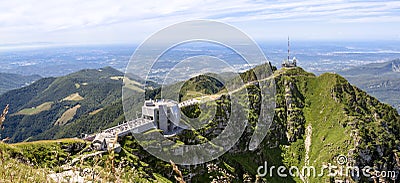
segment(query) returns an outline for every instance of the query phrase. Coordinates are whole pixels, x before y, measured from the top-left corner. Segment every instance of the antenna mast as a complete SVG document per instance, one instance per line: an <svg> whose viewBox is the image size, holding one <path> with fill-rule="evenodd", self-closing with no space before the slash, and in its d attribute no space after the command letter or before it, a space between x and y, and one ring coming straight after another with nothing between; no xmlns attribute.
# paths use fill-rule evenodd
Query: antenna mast
<svg viewBox="0 0 400 183"><path fill-rule="evenodd" d="M287 60L289 63L290 59L290 46L289 35L288 38L288 58Z"/></svg>

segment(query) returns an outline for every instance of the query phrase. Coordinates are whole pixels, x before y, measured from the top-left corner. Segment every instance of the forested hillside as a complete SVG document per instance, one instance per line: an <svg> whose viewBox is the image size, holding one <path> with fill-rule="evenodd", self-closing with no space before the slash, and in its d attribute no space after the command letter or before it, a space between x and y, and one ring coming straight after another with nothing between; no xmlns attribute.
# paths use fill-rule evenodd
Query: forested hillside
<svg viewBox="0 0 400 183"><path fill-rule="evenodd" d="M381 102L351 84L340 75L328 73L317 76L297 67L275 70L273 76L276 86L276 105L274 119L265 139L255 151L248 150L248 143L253 132L260 113L260 86L255 82L245 87L249 93L249 122L244 133L234 147L221 157L208 163L192 166L178 166L185 180L196 182L224 181L231 182L255 181L274 182L333 182L337 180L347 180L351 182L372 182L377 181L398 182L400 177L370 178L361 175L343 175L329 176L329 171L320 176L309 176L281 177L275 172L264 177L257 176L257 168L267 162L269 166L285 166L287 175L289 167L315 166L317 170L329 164L338 165L337 157L347 156L346 166L372 167L372 172L393 171L399 173L400 167L400 116L394 108ZM5 128L15 128L19 130L12 136L14 141L30 138L55 138L76 137L83 133L92 133L124 121L123 111L120 96L121 81L109 78L118 73L107 74L103 77L95 77L97 73L105 72L106 68L101 71L93 70L82 71L62 78L72 78L61 82L59 77L44 79L32 85L30 90L25 89L16 91L30 91L31 100L26 104L10 101L10 109L14 104L21 107L11 110L11 114L5 124ZM116 172L105 180L125 180L174 182L177 175L172 169L172 165L156 158L145 151L131 135L118 140L123 147L120 154L107 153L101 157L87 160L76 166L77 169L92 166L96 167L94 171L100 175L103 171ZM209 77L199 76L185 82L180 92L182 99L195 96L221 94L215 102L203 104L216 106L216 117L197 130L185 130L170 139L180 143L200 143L215 138L224 128L230 115L230 98L223 90L221 83ZM86 73L94 77L96 81L107 84L111 89L90 95L88 90L82 91L87 86L94 85L91 90L100 89L102 85L96 86L92 80L81 81L70 77ZM65 111L76 105L81 105L76 112L82 115L64 124L55 124ZM50 94L49 88L55 89L65 84L73 90L69 92L62 91L49 101L38 94ZM50 116L52 109L61 110L49 120L42 119L45 129L39 132L34 125L42 125L28 116ZM70 159L62 157L45 163L33 163L40 168L46 168L50 162L54 169L60 169L59 165L67 163ZM257 72L264 67L258 67L241 74L242 79L247 82L256 80L252 71ZM182 108L185 114L201 112L199 106ZM147 92L147 96L159 97L159 89L155 88ZM44 110L45 106L37 107L44 102L51 102L50 109ZM84 154L88 150L81 147L78 151ZM171 90L178 88L173 85L165 88ZM9 123L20 118L20 123ZM138 90L139 86L132 85L133 90ZM71 150L70 155L75 156L77 152ZM8 134L12 134L13 130L5 130ZM19 158L17 154L8 158ZM103 96L98 98L92 98L89 96ZM44 111L37 113L38 108ZM25 129L24 134L18 132ZM32 120L28 126L28 119ZM112 166L120 168L114 170Z"/></svg>
<svg viewBox="0 0 400 183"><path fill-rule="evenodd" d="M72 123L82 116L90 116L100 112L104 108L120 100L123 75L124 74L110 67L99 69L90 69L84 70L61 77L55 78L43 78L28 86L7 92L0 96L0 106L4 106L9 103L10 108L8 117L4 123L4 129L2 132L2 137L10 137L12 142L39 139L38 135L42 134L55 133L53 129L64 128L65 125ZM41 136L46 138L53 138L53 136ZM105 121L106 119L96 121ZM51 132L46 131L51 130Z"/></svg>

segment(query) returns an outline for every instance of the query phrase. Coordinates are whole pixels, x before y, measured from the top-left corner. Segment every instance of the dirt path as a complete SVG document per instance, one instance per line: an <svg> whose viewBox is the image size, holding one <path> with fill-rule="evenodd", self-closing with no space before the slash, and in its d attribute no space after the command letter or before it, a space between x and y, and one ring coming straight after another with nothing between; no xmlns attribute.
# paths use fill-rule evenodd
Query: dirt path
<svg viewBox="0 0 400 183"><path fill-rule="evenodd" d="M269 80L274 78L274 76L273 75L266 78L259 80L249 82L238 88L234 90L228 92L218 93L220 94L207 95L195 98L196 99L190 99L182 102L177 105L180 107L184 107L192 105L199 103L201 104L204 103L217 100L218 99L223 95L231 95L244 89L248 86L249 86L258 82Z"/></svg>
<svg viewBox="0 0 400 183"><path fill-rule="evenodd" d="M311 124L309 124L306 129L305 133L306 137L304 142L305 148L305 166L309 166L309 157L310 147L312 143L312 138L311 140L312 134L312 128ZM308 180L306 176L302 176L301 178L303 182L307 182L308 183Z"/></svg>

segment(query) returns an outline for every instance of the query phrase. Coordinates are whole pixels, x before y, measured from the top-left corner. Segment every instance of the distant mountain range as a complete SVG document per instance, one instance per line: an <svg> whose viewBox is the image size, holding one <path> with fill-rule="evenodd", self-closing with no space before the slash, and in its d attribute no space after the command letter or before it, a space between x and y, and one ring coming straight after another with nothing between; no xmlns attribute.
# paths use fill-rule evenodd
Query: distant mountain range
<svg viewBox="0 0 400 183"><path fill-rule="evenodd" d="M374 63L362 65L354 67L341 71L340 73L344 75L350 75L348 76L355 75L375 75L392 74L398 72L399 72L400 60L400 59L395 59L395 60L384 62L378 63Z"/></svg>
<svg viewBox="0 0 400 183"><path fill-rule="evenodd" d="M396 59L388 62L367 64L355 67L339 72L339 74L343 75L351 83L359 87L364 90L371 95L376 97L383 102L390 104L396 108L400 112L400 63L400 59Z"/></svg>
<svg viewBox="0 0 400 183"><path fill-rule="evenodd" d="M37 80L41 78L41 76L37 75L24 76L24 75L8 73L0 73L0 94L1 94L7 91L25 86L26 86Z"/></svg>

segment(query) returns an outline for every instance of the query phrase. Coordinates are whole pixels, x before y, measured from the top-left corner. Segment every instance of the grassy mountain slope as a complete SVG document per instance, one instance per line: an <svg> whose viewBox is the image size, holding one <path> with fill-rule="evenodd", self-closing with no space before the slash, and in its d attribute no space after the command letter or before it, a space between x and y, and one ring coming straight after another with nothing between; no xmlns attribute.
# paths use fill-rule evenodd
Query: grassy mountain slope
<svg viewBox="0 0 400 183"><path fill-rule="evenodd" d="M10 115L4 123L5 129L2 133L2 137L10 137L12 142L16 142L31 139L40 139L35 136L43 133L50 129L70 123L72 123L81 116L86 115L96 110L107 106L121 99L121 93L122 81L123 73L120 72L110 67L106 67L98 70L92 69L83 70L63 77L53 78L46 78L39 80L31 85L18 89L7 92L0 96L0 105L3 106L10 103ZM48 136L47 138L52 138L52 136Z"/></svg>
<svg viewBox="0 0 400 183"><path fill-rule="evenodd" d="M61 164L60 161L65 161L67 157L67 153L61 149L61 144L66 145L75 142L79 142L80 141L64 140L59 140L56 142L49 142L40 141L28 144L27 143L15 144L10 145L0 142L0 172L3 174L0 177L0 182L47 182L48 179L47 176L52 171L49 167L53 168Z"/></svg>
<svg viewBox="0 0 400 183"><path fill-rule="evenodd" d="M276 182L333 182L337 180L343 180L367 182L375 181L362 176L328 176L329 172L325 171L323 176L308 177L304 176L286 177L278 177L276 170L272 176L257 177L257 169L267 161L268 167L281 165L286 167L285 173L288 174L288 170L292 165L301 168L305 166L314 166L319 174L320 168L327 164L337 165L337 156L342 155L348 157L348 165L361 167L369 166L378 171L400 170L400 140L400 116L394 108L377 100L358 88L352 85L339 75L328 73L316 76L299 68L285 69L275 71L274 76L276 87L276 106L274 120L264 140L258 149L252 151L248 151L248 144L258 118L260 109L260 89L256 83L246 86L249 92L250 108L249 113L250 119L244 133L239 141L229 152L217 159L208 163L195 166L179 166L185 178L189 180L189 174L193 182L208 182L215 180L233 182L253 181ZM122 166L126 175L133 170L137 170L134 177L145 179L140 181L174 181L174 175L171 165L156 158L148 153L139 146L133 137L128 136L119 140L122 147L121 153L117 155L112 153L103 155L104 162L109 159L115 160L115 167ZM101 111L91 115L83 115L65 126L55 126L41 134L40 138L77 136L81 133L92 133L111 124L116 124L124 120L121 101L117 101L102 107ZM215 103L217 109L215 118L201 129L193 131L187 130L176 136L172 140L191 143L213 138L223 129L231 112L229 108L229 96L222 95ZM205 77L198 77L186 84L182 95L191 95L192 88L203 90L213 83L209 90L209 94L214 94L217 90L221 90L220 84ZM250 81L255 79L251 71L241 74L243 80ZM85 160L81 166L92 166L96 158ZM109 168L109 164L98 165L103 171L118 172ZM152 95L157 97L159 90L155 89ZM398 176L396 180L385 179L387 182L400 181ZM31 102L35 107L39 103ZM255 72L263 67L256 67ZM170 89L176 88L171 85ZM86 99L85 95L80 95Z"/></svg>
<svg viewBox="0 0 400 183"><path fill-rule="evenodd" d="M76 182L78 177L87 179L85 181L102 182L119 182L122 180L129 182L159 182L165 179L161 176L148 176L145 171L131 169L128 171L112 165L117 162L121 164L121 159L115 157L117 160L110 159L108 155L94 161L82 162L75 167L69 168L61 167L73 159L84 153L89 144L81 140L73 139L62 139L55 140L27 142L12 144L5 144L0 141L0 172L3 174L0 177L1 182ZM68 175L66 174L63 180L59 179L56 181L50 178L51 175L53 178L56 173L62 172L66 169L69 169L65 172L71 173ZM79 170L85 170L85 173L78 174ZM113 172L113 174L108 173Z"/></svg>
<svg viewBox="0 0 400 183"><path fill-rule="evenodd" d="M381 171L399 170L398 159L400 148L399 136L400 126L400 118L396 110L348 83L344 78L336 74L329 73L318 76L308 73L300 68L282 69L274 73L277 90L275 115L274 120L267 137L257 151L249 151L246 145L253 132L255 122L259 114L259 101L257 96L260 89L255 85L250 85L246 87L251 94L249 99L252 104L250 114L249 125L237 145L226 154L218 159L209 163L190 168L182 167L185 176L191 173L193 181L210 181L218 177L225 177L228 181L239 182L250 179L254 181L258 179L268 182L300 182L304 181L317 182L340 180L361 180L365 182L374 181L365 177L337 176L330 177L326 170L322 176L310 177L279 177L275 171L272 177L256 177L257 169L267 161L269 166L284 166L288 168L294 166L301 168L305 166L314 166L317 170L316 174L320 173L319 168L329 164L338 165L336 158L340 155L348 156L348 166L357 166L362 167L369 166ZM229 98L223 97L216 102L220 105L217 109L217 117L202 129L195 132L187 131L176 137L179 141L186 142L198 141L199 137L211 139L217 135L222 122L216 119L226 119L227 105ZM158 173L167 178L174 178L161 167L168 167L168 163L160 161L145 152L133 140L123 139L123 148L127 149L127 155L130 149L136 149L139 160L150 164L151 169L147 169L147 173ZM241 75L243 79L250 81L254 79L250 71ZM208 169L210 165L218 168L212 171ZM194 87L202 81L192 83ZM183 109L183 111L189 110L193 108Z"/></svg>
<svg viewBox="0 0 400 183"><path fill-rule="evenodd" d="M299 102L302 113L302 115L296 114L295 117L300 119L293 121L298 122L295 126L300 135L300 142L305 150L306 143L302 143L305 139L307 126L312 129L311 142L309 149L308 158L304 157L298 158L297 165L313 164L319 167L325 164L330 163L335 163L337 156L344 155L353 159L348 163L352 165L377 167L378 170L392 170L399 169L395 159L396 154L399 149L399 141L400 119L398 113L391 107L385 104L380 103L377 99L368 95L360 89L349 84L345 79L338 75L334 74L324 74L318 77L309 77L299 76L282 78L289 84L285 86L294 89L293 95L298 91L305 100ZM289 150L289 162L293 161L295 156L298 152ZM316 179L321 182L324 178ZM301 99L302 97L295 97Z"/></svg>

